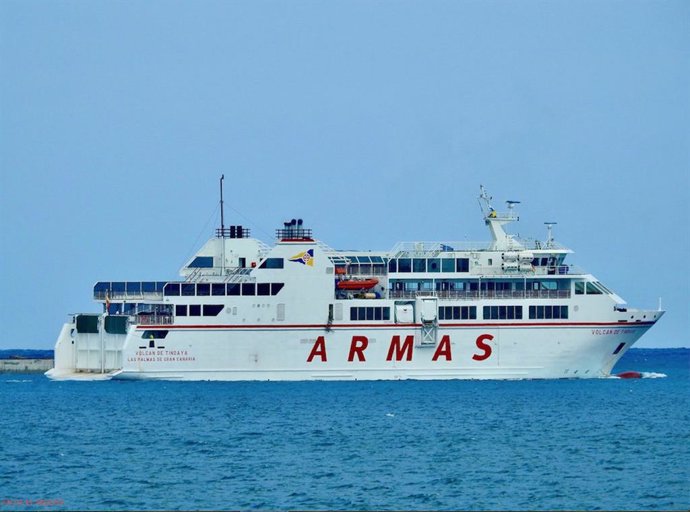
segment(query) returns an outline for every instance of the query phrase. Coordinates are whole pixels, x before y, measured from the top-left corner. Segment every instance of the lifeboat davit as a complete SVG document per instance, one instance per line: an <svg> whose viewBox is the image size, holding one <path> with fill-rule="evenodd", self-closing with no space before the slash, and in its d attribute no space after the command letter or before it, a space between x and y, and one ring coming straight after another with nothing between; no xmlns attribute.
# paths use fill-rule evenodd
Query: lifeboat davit
<svg viewBox="0 0 690 512"><path fill-rule="evenodd" d="M337 283L337 288L343 290L362 290L369 289L375 286L379 281L375 278L368 279L364 279L358 280L352 279L346 280L342 280Z"/></svg>

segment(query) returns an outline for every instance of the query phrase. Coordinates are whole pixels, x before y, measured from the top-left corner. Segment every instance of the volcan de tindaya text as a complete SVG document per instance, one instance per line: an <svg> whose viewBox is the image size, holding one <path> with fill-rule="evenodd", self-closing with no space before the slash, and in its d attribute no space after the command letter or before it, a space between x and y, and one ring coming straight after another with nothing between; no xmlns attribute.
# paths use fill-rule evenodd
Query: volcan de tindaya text
<svg viewBox="0 0 690 512"><path fill-rule="evenodd" d="M388 251L338 251L316 239L300 218L282 224L272 248L250 236L249 230L241 226L222 227L182 268L180 281L96 282L93 296L103 311L99 314L75 314L62 328L55 347L55 367L46 374L55 379L278 380L479 379L607 378L618 359L663 315L664 311L634 309L590 274L564 261L572 251L555 242L548 222L546 241L520 239L505 232L504 226L517 220L514 201L508 201L505 213L497 212L482 186L480 198L483 219L492 237L488 243L446 242L403 242Z"/></svg>

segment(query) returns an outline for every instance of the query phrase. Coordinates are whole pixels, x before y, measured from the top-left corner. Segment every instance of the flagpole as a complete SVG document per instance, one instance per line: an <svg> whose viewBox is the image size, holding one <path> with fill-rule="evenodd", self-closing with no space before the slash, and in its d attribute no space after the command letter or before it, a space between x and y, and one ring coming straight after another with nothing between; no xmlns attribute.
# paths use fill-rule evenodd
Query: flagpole
<svg viewBox="0 0 690 512"><path fill-rule="evenodd" d="M224 227L224 211L223 192L223 188L224 174L223 174L220 179L220 199L221 221L221 237L225 238Z"/></svg>

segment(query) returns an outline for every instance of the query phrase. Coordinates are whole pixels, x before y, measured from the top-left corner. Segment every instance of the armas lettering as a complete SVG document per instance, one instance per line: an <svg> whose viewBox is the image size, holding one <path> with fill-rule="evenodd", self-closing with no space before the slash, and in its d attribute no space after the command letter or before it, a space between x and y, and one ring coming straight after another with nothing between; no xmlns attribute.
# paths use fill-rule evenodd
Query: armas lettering
<svg viewBox="0 0 690 512"><path fill-rule="evenodd" d="M407 361L412 361L414 337L412 334L405 337L405 340L401 346L400 339L402 338L398 335L393 335L386 359L386 361L392 361L394 356L396 361L402 361L403 357L405 357Z"/></svg>
<svg viewBox="0 0 690 512"><path fill-rule="evenodd" d="M385 360L391 362L412 361L414 350L414 335L406 335L403 340L401 335L393 335L390 342ZM365 352L369 345L369 339L362 335L352 335L347 360L349 362L366 362ZM476 348L481 352L472 354L471 359L479 362L487 360L493 354L493 347L488 343L494 341L494 336L490 334L482 334L475 339ZM318 336L313 345L306 359L307 363L311 363L315 361L328 362L325 336ZM450 335L444 335L439 342L432 356L433 363L440 360L452 361L452 352Z"/></svg>
<svg viewBox="0 0 690 512"><path fill-rule="evenodd" d="M476 340L476 344L477 348L483 351L483 354L475 354L471 357L476 361L482 361L487 359L491 356L492 352L492 348L484 341L491 341L495 338L489 334L481 334Z"/></svg>

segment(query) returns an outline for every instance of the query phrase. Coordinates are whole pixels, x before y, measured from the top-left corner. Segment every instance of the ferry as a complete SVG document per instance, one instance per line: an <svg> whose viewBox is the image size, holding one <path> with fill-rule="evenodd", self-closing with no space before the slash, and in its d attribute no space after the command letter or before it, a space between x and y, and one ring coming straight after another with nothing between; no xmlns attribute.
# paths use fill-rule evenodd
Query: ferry
<svg viewBox="0 0 690 512"><path fill-rule="evenodd" d="M388 251L335 250L314 237L301 219L291 219L278 229L272 247L251 236L249 229L240 225L225 226L223 211L223 176L220 181L221 227L180 270L181 279L170 281L102 281L95 284L92 294L101 312L74 314L62 327L55 346L55 367L45 374L52 379L260 380L290 381L307 380L556 379L608 377L617 361L665 312L661 310L634 309L591 274L565 261L572 251L553 240L553 223L547 222L546 241L522 239L507 233L505 226L518 221L515 201L508 201L504 212L497 211L483 186L478 201L492 239L484 243L450 242L402 242Z"/></svg>

